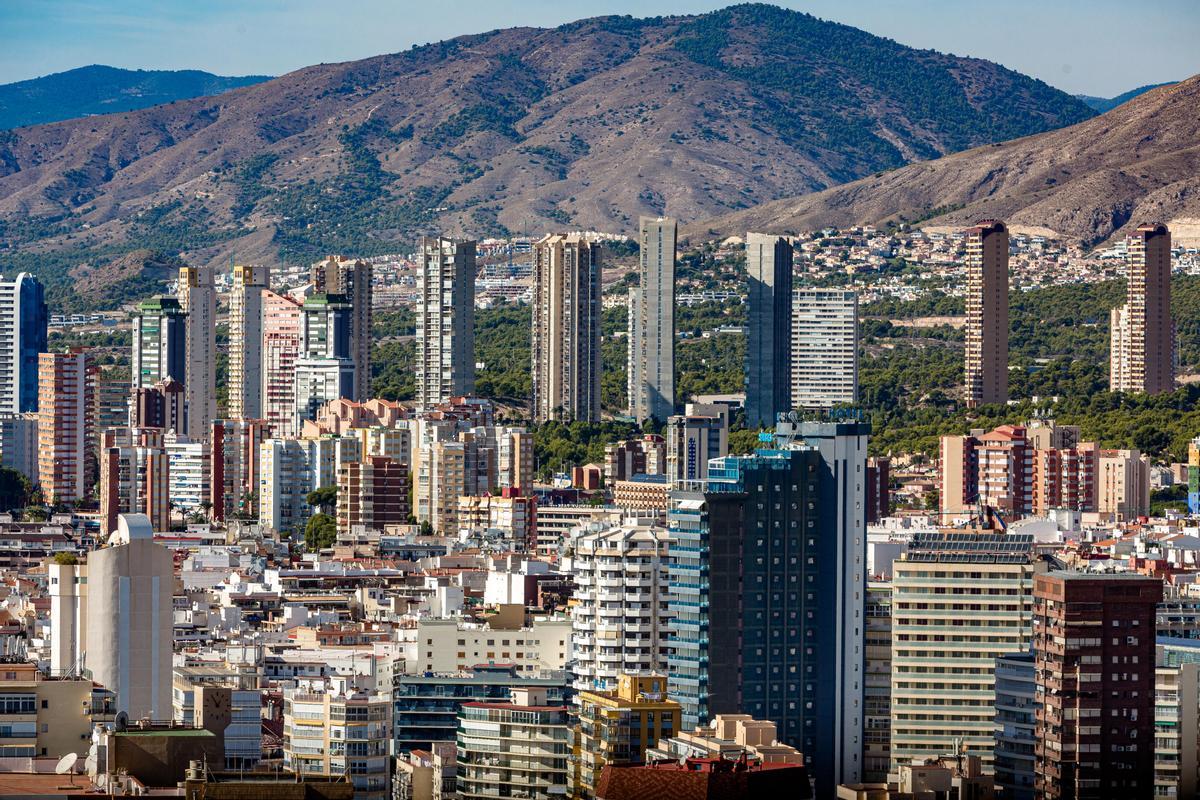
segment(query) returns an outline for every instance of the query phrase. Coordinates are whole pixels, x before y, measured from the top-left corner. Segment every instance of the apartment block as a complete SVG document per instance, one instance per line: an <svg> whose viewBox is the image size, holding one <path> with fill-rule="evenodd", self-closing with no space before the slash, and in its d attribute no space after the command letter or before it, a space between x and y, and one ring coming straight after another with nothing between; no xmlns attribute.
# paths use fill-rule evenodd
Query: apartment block
<svg viewBox="0 0 1200 800"><path fill-rule="evenodd" d="M1008 398L1009 302L1009 235L1004 223L986 219L966 231L966 257L967 287L966 306L965 403L969 409L985 404L1006 403Z"/></svg>
<svg viewBox="0 0 1200 800"><path fill-rule="evenodd" d="M98 369L92 356L81 348L67 353L43 353L39 355L39 392L37 432L37 474L32 476L40 485L47 501L51 503L69 503L90 498L97 479L95 409L95 397Z"/></svg>
<svg viewBox="0 0 1200 800"><path fill-rule="evenodd" d="M0 414L15 415L38 410L39 378L39 355L48 350L48 313L43 286L32 273L22 272L9 281L0 274L0 385Z"/></svg>
<svg viewBox="0 0 1200 800"><path fill-rule="evenodd" d="M164 430L152 428L118 428L105 431L101 438L99 462L100 484L100 533L105 536L117 529L119 516L123 514L146 514L154 531L169 531L171 525L170 470Z"/></svg>
<svg viewBox="0 0 1200 800"><path fill-rule="evenodd" d="M416 307L416 351L417 407L424 409L448 402L452 398L473 394L475 385L474 323L474 284L476 276L476 242L425 236L420 243L421 265L418 277L418 299Z"/></svg>
<svg viewBox="0 0 1200 800"><path fill-rule="evenodd" d="M303 344L302 320L303 304L291 296L279 294L263 289L261 294L262 318L260 413L270 426L270 435L280 437L298 435L295 394L296 366Z"/></svg>
<svg viewBox="0 0 1200 800"><path fill-rule="evenodd" d="M201 441L207 436L209 423L218 416L216 390L216 359L217 355L216 330L217 299L212 266L190 267L181 267L178 274L178 301L186 317L184 337L186 366L184 376L173 376L185 382L186 402L188 410L188 429L179 431L196 441Z"/></svg>
<svg viewBox="0 0 1200 800"><path fill-rule="evenodd" d="M569 767L572 738L569 709L565 706L548 706L546 690L533 688L513 689L511 703L492 703L472 702L464 704L459 714L457 791L463 800L498 797L546 797L566 794L570 779ZM509 742L520 741L520 750L514 750Z"/></svg>
<svg viewBox="0 0 1200 800"><path fill-rule="evenodd" d="M806 409L830 408L836 405L858 402L858 313L856 292L838 289L803 288L796 291L793 306L791 341L791 408Z"/></svg>
<svg viewBox="0 0 1200 800"><path fill-rule="evenodd" d="M384 456L367 455L360 461L347 461L339 467L338 480L337 524L340 531L350 531L356 526L382 531L385 526L406 524L411 512L409 471L407 463Z"/></svg>
<svg viewBox="0 0 1200 800"><path fill-rule="evenodd" d="M985 531L954 531L942 533L916 533L905 555L893 563L892 634L891 773L914 760L961 752L980 758L985 770L991 772L995 742L995 660L1001 655L1028 651L1032 636L1034 579L1046 571L1046 563L1037 558L1032 534L1008 534Z"/></svg>
<svg viewBox="0 0 1200 800"><path fill-rule="evenodd" d="M1155 758L1155 608L1162 598L1162 582L1159 578L1119 573L1097 574L1056 571L1036 577L1034 589L1035 603L1034 642L1037 702L1035 736L1035 796L1046 800L1152 796Z"/></svg>
<svg viewBox="0 0 1200 800"><path fill-rule="evenodd" d="M572 611L573 627L572 643L574 686L577 690L615 691L620 674L657 670L664 665L664 652L669 627L666 595L667 577L668 534L664 528L626 523L612 529L585 532L573 538L572 570L576 585Z"/></svg>
<svg viewBox="0 0 1200 800"><path fill-rule="evenodd" d="M229 332L227 416L231 418L260 418L264 416L262 389L263 363L263 329L264 291L269 290L270 271L267 266L233 266L232 286L229 296Z"/></svg>
<svg viewBox="0 0 1200 800"><path fill-rule="evenodd" d="M365 402L371 395L371 353L373 341L372 327L373 319L373 265L368 261L333 255L313 265L312 276L315 293L335 294L346 298L351 307L349 331L349 356L355 365L355 378L351 397L358 402Z"/></svg>
<svg viewBox="0 0 1200 800"><path fill-rule="evenodd" d="M684 414L671 416L667 419L666 456L668 479L675 485L706 479L709 460L726 456L728 451L729 407L723 404L709 404L687 403Z"/></svg>
<svg viewBox="0 0 1200 800"><path fill-rule="evenodd" d="M1127 303L1112 312L1110 336L1110 387L1112 391L1139 392L1154 394L1173 391L1175 387L1175 330L1171 312L1171 233L1163 223L1140 224L1125 240L1128 262Z"/></svg>
<svg viewBox="0 0 1200 800"><path fill-rule="evenodd" d="M390 779L391 699L389 695L366 692L349 687L337 692L320 687L301 687L284 690L283 741L283 765L288 771L305 775L345 776L353 783L355 800L390 800Z"/></svg>
<svg viewBox="0 0 1200 800"><path fill-rule="evenodd" d="M533 312L531 351L533 420L539 422L552 419L599 421L601 414L600 385L601 381L600 304L602 267L601 246L580 234L549 234L533 245Z"/></svg>

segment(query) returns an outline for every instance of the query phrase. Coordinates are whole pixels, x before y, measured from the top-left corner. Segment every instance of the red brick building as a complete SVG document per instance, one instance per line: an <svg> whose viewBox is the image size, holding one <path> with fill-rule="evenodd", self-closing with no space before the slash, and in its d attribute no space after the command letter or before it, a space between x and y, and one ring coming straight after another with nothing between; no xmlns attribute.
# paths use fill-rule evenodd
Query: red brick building
<svg viewBox="0 0 1200 800"><path fill-rule="evenodd" d="M1155 608L1162 598L1162 582L1157 578L1132 574L1096 574L1055 571L1034 578L1034 639L1036 694L1035 796L1046 800L1120 797L1127 800L1152 796L1154 780Z"/></svg>

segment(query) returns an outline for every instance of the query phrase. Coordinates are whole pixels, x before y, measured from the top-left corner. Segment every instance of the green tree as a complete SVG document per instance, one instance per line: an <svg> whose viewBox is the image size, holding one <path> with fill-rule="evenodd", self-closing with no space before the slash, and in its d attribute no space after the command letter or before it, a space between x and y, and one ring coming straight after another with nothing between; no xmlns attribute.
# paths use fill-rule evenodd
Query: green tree
<svg viewBox="0 0 1200 800"><path fill-rule="evenodd" d="M31 489L29 480L22 472L6 467L0 467L0 511L9 511L25 507L29 502Z"/></svg>
<svg viewBox="0 0 1200 800"><path fill-rule="evenodd" d="M337 538L337 525L333 517L323 513L317 513L308 520L305 528L304 539L307 551L312 552L333 546Z"/></svg>
<svg viewBox="0 0 1200 800"><path fill-rule="evenodd" d="M336 486L323 487L309 493L306 497L307 503L311 506L319 508L322 513L326 515L332 514L336 507L338 490Z"/></svg>

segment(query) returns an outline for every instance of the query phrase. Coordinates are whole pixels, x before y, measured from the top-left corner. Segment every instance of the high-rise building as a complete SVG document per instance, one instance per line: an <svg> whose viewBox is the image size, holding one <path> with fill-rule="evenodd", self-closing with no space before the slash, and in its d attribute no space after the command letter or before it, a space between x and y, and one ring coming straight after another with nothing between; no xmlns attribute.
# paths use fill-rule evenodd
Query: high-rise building
<svg viewBox="0 0 1200 800"><path fill-rule="evenodd" d="M746 425L751 428L769 428L774 426L778 414L791 409L791 363L793 312L793 247L785 237L749 232L746 237L746 263L749 280L746 367Z"/></svg>
<svg viewBox="0 0 1200 800"><path fill-rule="evenodd" d="M172 378L166 378L150 386L138 388L133 393L130 399L130 426L138 428L156 428L179 432L186 430L187 411L185 389L182 383Z"/></svg>
<svg viewBox="0 0 1200 800"><path fill-rule="evenodd" d="M28 477L33 484L37 481L40 473L39 458L39 424L40 412L26 412L18 415L0 414L0 465L15 470Z"/></svg>
<svg viewBox="0 0 1200 800"><path fill-rule="evenodd" d="M206 698L221 697L220 704L229 710L229 723L223 732L225 756L224 768L228 770L252 769L262 759L263 701L262 691L258 688L259 676L253 666L241 669L207 664L194 666L176 666L173 671L173 687L172 694L173 720L189 728L202 726Z"/></svg>
<svg viewBox="0 0 1200 800"><path fill-rule="evenodd" d="M42 284L32 274L23 272L11 281L0 275L0 414L14 415L38 410L39 378L39 354L48 350L48 326L49 316Z"/></svg>
<svg viewBox="0 0 1200 800"><path fill-rule="evenodd" d="M93 358L85 349L75 349L67 353L42 353L39 358L38 481L48 503L69 503L90 498L97 479L95 409L97 367Z"/></svg>
<svg viewBox="0 0 1200 800"><path fill-rule="evenodd" d="M144 514L156 530L165 531L170 529L169 461L165 445L164 430L155 428L114 428L102 433L99 461L100 483L100 529L103 536L117 529L120 514Z"/></svg>
<svg viewBox="0 0 1200 800"><path fill-rule="evenodd" d="M539 688L512 689L512 703L494 703L472 702L463 704L459 715L457 792L465 800L473 800L492 797L544 797L565 796L568 791L572 736L569 708L547 705L547 691ZM520 751L511 743L521 741Z"/></svg>
<svg viewBox="0 0 1200 800"><path fill-rule="evenodd" d="M1153 796L1155 756L1155 612L1164 592L1161 578L1125 573L1094 574L1055 571L1035 578L1034 647L1037 702L1035 737L1035 796L1047 800Z"/></svg>
<svg viewBox="0 0 1200 800"><path fill-rule="evenodd" d="M421 263L418 278L418 298L416 308L416 376L418 408L430 408L453 398L473 394L475 386L474 324L474 284L476 276L476 242L468 240L457 240L440 237L424 237L421 241Z"/></svg>
<svg viewBox="0 0 1200 800"><path fill-rule="evenodd" d="M312 266L314 292L341 295L350 303L350 357L355 363L356 372L352 399L358 402L365 402L370 398L373 303L373 265L367 261L333 255Z"/></svg>
<svg viewBox="0 0 1200 800"><path fill-rule="evenodd" d="M995 745L993 766L996 787L1004 798L1014 800L1034 800L1034 761L1036 714L1036 686L1033 654L1029 652L1014 652L997 657L995 669Z"/></svg>
<svg viewBox="0 0 1200 800"><path fill-rule="evenodd" d="M604 480L610 485L617 481L629 480L638 475L659 475L666 474L667 466L666 442L663 436L655 434L645 434L640 437L619 442L610 443L605 446Z"/></svg>
<svg viewBox="0 0 1200 800"><path fill-rule="evenodd" d="M210 450L209 462L211 471L209 481L212 520L220 522L237 517L252 518L257 517L259 484L260 446L270 435L268 423L264 420L229 420L214 420L207 440Z"/></svg>
<svg viewBox="0 0 1200 800"><path fill-rule="evenodd" d="M409 490L409 473L407 463L383 456L365 456L361 461L348 461L341 466L338 475L337 523L339 530L348 532L355 526L362 526L369 530L382 531L385 526L407 523L411 508Z"/></svg>
<svg viewBox="0 0 1200 800"><path fill-rule="evenodd" d="M269 288L270 270L265 266L238 266L233 267L229 306L228 394L226 416L233 418L263 418L262 382L263 330L263 292Z"/></svg>
<svg viewBox="0 0 1200 800"><path fill-rule="evenodd" d="M1008 402L1009 302L1009 276L1008 269L1009 249L1008 232L1003 222L985 219L966 231L966 262L967 284L966 313L965 396L966 407L974 408L984 404Z"/></svg>
<svg viewBox="0 0 1200 800"><path fill-rule="evenodd" d="M890 488L891 474L891 457L873 457L868 459L866 471L866 520L868 524L875 524L890 514L891 502L891 492Z"/></svg>
<svg viewBox="0 0 1200 800"><path fill-rule="evenodd" d="M179 271L178 301L186 316L185 331L185 376L173 376L185 382L188 428L182 432L195 441L201 441L208 433L208 427L218 415L216 392L216 317L217 301L212 267L197 267L182 267Z"/></svg>
<svg viewBox="0 0 1200 800"><path fill-rule="evenodd" d="M1173 391L1175 387L1175 331L1171 313L1171 235L1167 227L1160 223L1141 224L1125 239L1128 263L1127 301L1124 306L1112 311L1110 337L1110 387L1112 391L1139 392L1154 394Z"/></svg>
<svg viewBox="0 0 1200 800"><path fill-rule="evenodd" d="M791 407L817 409L858 401L858 313L856 292L839 289L803 288L795 291L791 335Z"/></svg>
<svg viewBox="0 0 1200 800"><path fill-rule="evenodd" d="M105 369L100 371L97 377L97 389L95 395L95 414L97 437L109 428L129 426L130 421L130 388L128 379L117 369Z"/></svg>
<svg viewBox="0 0 1200 800"><path fill-rule="evenodd" d="M1161 660L1155 671L1155 762L1154 797L1200 797L1200 712L1200 662L1181 663L1170 666L1162 664Z"/></svg>
<svg viewBox="0 0 1200 800"><path fill-rule="evenodd" d="M57 601L53 623L62 629L63 636L52 635L53 662L68 670L82 659L86 676L115 693L115 711L125 711L131 719L170 719L172 712L172 669L174 565L170 551L154 541L154 529L145 514L121 514L106 547L89 552L87 562L75 565L53 565ZM78 657L69 650L81 647Z"/></svg>
<svg viewBox="0 0 1200 800"><path fill-rule="evenodd" d="M675 328L674 324L675 270L677 223L674 219L642 217L640 221L639 285L630 291L628 334L627 390L630 415L640 421L652 418L662 421L675 413L674 369Z"/></svg>
<svg viewBox="0 0 1200 800"><path fill-rule="evenodd" d="M801 749L816 778L818 796L841 784L862 780L864 627L866 576L864 473L869 425L857 422L779 424L774 445L747 456L730 456L710 462L705 492L673 492L669 518L671 534L668 598L672 634L668 641L669 692L682 706L685 729L706 723L720 713L745 713L776 722L780 741Z"/></svg>
<svg viewBox="0 0 1200 800"><path fill-rule="evenodd" d="M647 749L660 741L682 733L680 705L666 696L666 677L658 673L641 674L620 674L614 691L586 690L577 695L579 725L576 729L573 783L574 797L582 800L594 798L601 773L606 765L626 766L644 763Z"/></svg>
<svg viewBox="0 0 1200 800"><path fill-rule="evenodd" d="M1037 557L1033 534L958 531L948 532L922 532L915 535L906 554L892 564L892 621L891 772L896 773L901 765L947 753L963 752L980 758L986 769L990 770L995 742L995 659L1003 654L1028 652L1032 635L1034 579L1046 571L1046 563ZM940 698L936 705L928 703L930 697Z"/></svg>
<svg viewBox="0 0 1200 800"><path fill-rule="evenodd" d="M306 420L311 420L331 401L343 398L352 398L357 374L356 366L351 354L351 333L353 308L343 295L313 294L305 300L302 311L301 326L302 349L295 368L295 407L297 428Z"/></svg>
<svg viewBox="0 0 1200 800"><path fill-rule="evenodd" d="M863 781L869 783L886 783L890 765L891 727L892 640L891 631L892 585L886 581L869 581L866 592L864 636L865 648L863 770Z"/></svg>
<svg viewBox="0 0 1200 800"><path fill-rule="evenodd" d="M667 419L667 444L666 459L668 480L677 485L691 481L704 480L707 476L707 468L709 460L726 456L728 452L729 408L723 404L705 404L687 403L684 415L673 415Z"/></svg>
<svg viewBox="0 0 1200 800"><path fill-rule="evenodd" d="M531 362L533 419L539 422L552 419L599 421L601 414L601 353L600 344L601 246L580 234L549 234L534 244Z"/></svg>
<svg viewBox="0 0 1200 800"><path fill-rule="evenodd" d="M210 518L209 499L212 493L210 485L211 475L211 452L205 441L194 441L183 435L168 432L163 440L168 459L168 489L172 508L182 516L199 514L206 519Z"/></svg>
<svg viewBox="0 0 1200 800"><path fill-rule="evenodd" d="M574 557L572 570L576 584L573 619L574 689L579 690L613 691L617 689L619 675L662 668L668 618L666 604L668 531L656 526L625 523L615 528L584 532L573 538Z"/></svg>
<svg viewBox="0 0 1200 800"><path fill-rule="evenodd" d="M187 382L186 315L177 299L169 296L160 296L140 302L134 314L132 357L132 390L153 386L169 377L186 386Z"/></svg>
<svg viewBox="0 0 1200 800"><path fill-rule="evenodd" d="M289 295L282 295L263 289L262 296L262 346L261 350L262 382L261 392L262 416L270 426L271 435L279 437L298 435L295 397L296 365L303 344L302 327L302 303Z"/></svg>
<svg viewBox="0 0 1200 800"><path fill-rule="evenodd" d="M1150 513L1150 459L1138 451L1132 450L1100 450L1096 475L1096 493L1095 510L1112 518L1128 521Z"/></svg>
<svg viewBox="0 0 1200 800"><path fill-rule="evenodd" d="M361 459L361 443L358 438L327 436L319 438L291 439L272 438L263 442L259 449L258 491L259 523L277 532L290 532L302 526L313 511L305 499L309 493L318 489L337 486L337 474L344 463Z"/></svg>

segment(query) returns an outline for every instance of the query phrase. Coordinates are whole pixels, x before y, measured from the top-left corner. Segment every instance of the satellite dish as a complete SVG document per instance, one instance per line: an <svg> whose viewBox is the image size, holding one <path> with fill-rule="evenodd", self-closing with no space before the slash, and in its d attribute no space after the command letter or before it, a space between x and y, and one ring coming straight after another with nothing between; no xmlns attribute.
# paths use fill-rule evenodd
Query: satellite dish
<svg viewBox="0 0 1200 800"><path fill-rule="evenodd" d="M86 757L84 764L84 772L90 776L93 776L97 774L97 755L93 752Z"/></svg>
<svg viewBox="0 0 1200 800"><path fill-rule="evenodd" d="M120 711L115 715L113 725L116 732L125 732L128 728L128 715L126 711Z"/></svg>
<svg viewBox="0 0 1200 800"><path fill-rule="evenodd" d="M56 766L55 773L61 775L71 773L78 760L78 753L68 753L59 760Z"/></svg>

